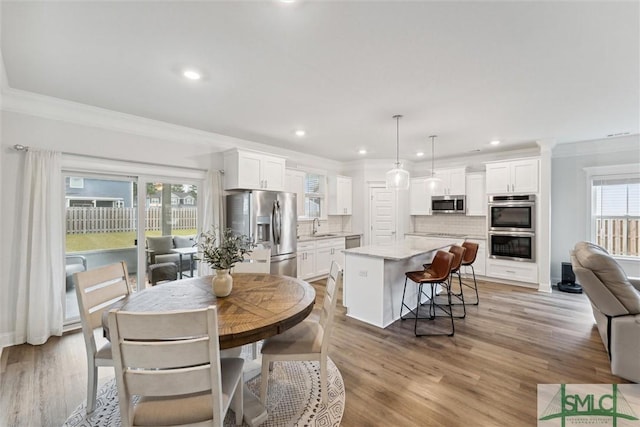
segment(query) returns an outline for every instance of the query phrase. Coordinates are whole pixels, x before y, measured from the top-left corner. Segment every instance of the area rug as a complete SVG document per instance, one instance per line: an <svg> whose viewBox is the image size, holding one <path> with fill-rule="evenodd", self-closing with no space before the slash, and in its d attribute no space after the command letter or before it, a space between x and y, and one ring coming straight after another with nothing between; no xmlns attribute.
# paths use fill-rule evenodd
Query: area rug
<svg viewBox="0 0 640 427"><path fill-rule="evenodd" d="M343 380L338 369L331 359L328 359L328 405L320 404L320 367L318 362L275 362L273 370L270 374L267 403L268 419L261 425L267 427L304 426L314 427L339 426L343 414L345 402L345 392ZM114 378L98 389L96 409L91 415L87 416L85 411L86 401L77 408L66 421L63 427L121 427L117 390ZM255 396L259 396L260 376L246 383ZM234 426L234 416L230 410L224 422L224 426Z"/></svg>

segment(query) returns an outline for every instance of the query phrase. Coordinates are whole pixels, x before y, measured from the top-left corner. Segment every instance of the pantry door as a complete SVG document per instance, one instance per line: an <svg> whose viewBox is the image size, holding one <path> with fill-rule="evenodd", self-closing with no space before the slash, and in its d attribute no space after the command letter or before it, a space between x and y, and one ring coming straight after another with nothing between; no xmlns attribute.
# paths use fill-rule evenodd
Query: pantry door
<svg viewBox="0 0 640 427"><path fill-rule="evenodd" d="M396 194L394 190L389 190L384 187L370 187L370 244L375 245L388 244L396 240L397 236L396 215Z"/></svg>

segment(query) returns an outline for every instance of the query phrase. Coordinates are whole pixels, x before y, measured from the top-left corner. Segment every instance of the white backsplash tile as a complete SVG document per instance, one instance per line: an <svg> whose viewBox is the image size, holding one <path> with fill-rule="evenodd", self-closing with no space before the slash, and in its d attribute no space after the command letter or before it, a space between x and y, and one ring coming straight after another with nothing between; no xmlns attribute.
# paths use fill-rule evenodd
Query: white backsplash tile
<svg viewBox="0 0 640 427"><path fill-rule="evenodd" d="M317 231L319 233L333 233L347 231L351 231L351 216L329 216L328 219L319 221L319 225ZM313 221L303 221L298 223L298 236L312 235L313 225ZM345 222L344 218L349 218Z"/></svg>
<svg viewBox="0 0 640 427"><path fill-rule="evenodd" d="M412 217L414 226L413 229L414 232L424 232L445 233L449 232L455 234L485 235L487 230L486 221L486 217L482 216L448 215L434 215L430 216L418 216Z"/></svg>

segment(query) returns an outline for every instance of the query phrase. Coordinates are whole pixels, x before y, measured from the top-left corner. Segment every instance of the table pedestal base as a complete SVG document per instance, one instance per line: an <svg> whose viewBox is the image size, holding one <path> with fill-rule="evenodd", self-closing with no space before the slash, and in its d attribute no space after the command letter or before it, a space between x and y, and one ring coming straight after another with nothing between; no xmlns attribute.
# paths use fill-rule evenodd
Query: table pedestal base
<svg viewBox="0 0 640 427"><path fill-rule="evenodd" d="M243 399L244 421L251 427L257 426L263 423L267 420L268 416L267 410L257 397L251 392L246 384L243 384Z"/></svg>

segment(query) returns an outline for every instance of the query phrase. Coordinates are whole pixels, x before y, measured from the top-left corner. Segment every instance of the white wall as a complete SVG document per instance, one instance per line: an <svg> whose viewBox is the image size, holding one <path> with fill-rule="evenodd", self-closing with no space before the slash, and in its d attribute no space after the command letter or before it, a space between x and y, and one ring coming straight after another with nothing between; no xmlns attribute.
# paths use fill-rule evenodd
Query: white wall
<svg viewBox="0 0 640 427"><path fill-rule="evenodd" d="M578 241L591 240L588 233L589 215L589 209L587 205L587 198L588 191L585 167L617 165L621 164L640 163L640 135L630 136L571 144L562 144L554 148L552 161L551 240L551 273L554 283L559 282L561 275L561 262L570 262L569 252ZM628 275L633 276L640 276L640 264L636 263L634 267L631 263L624 266Z"/></svg>

